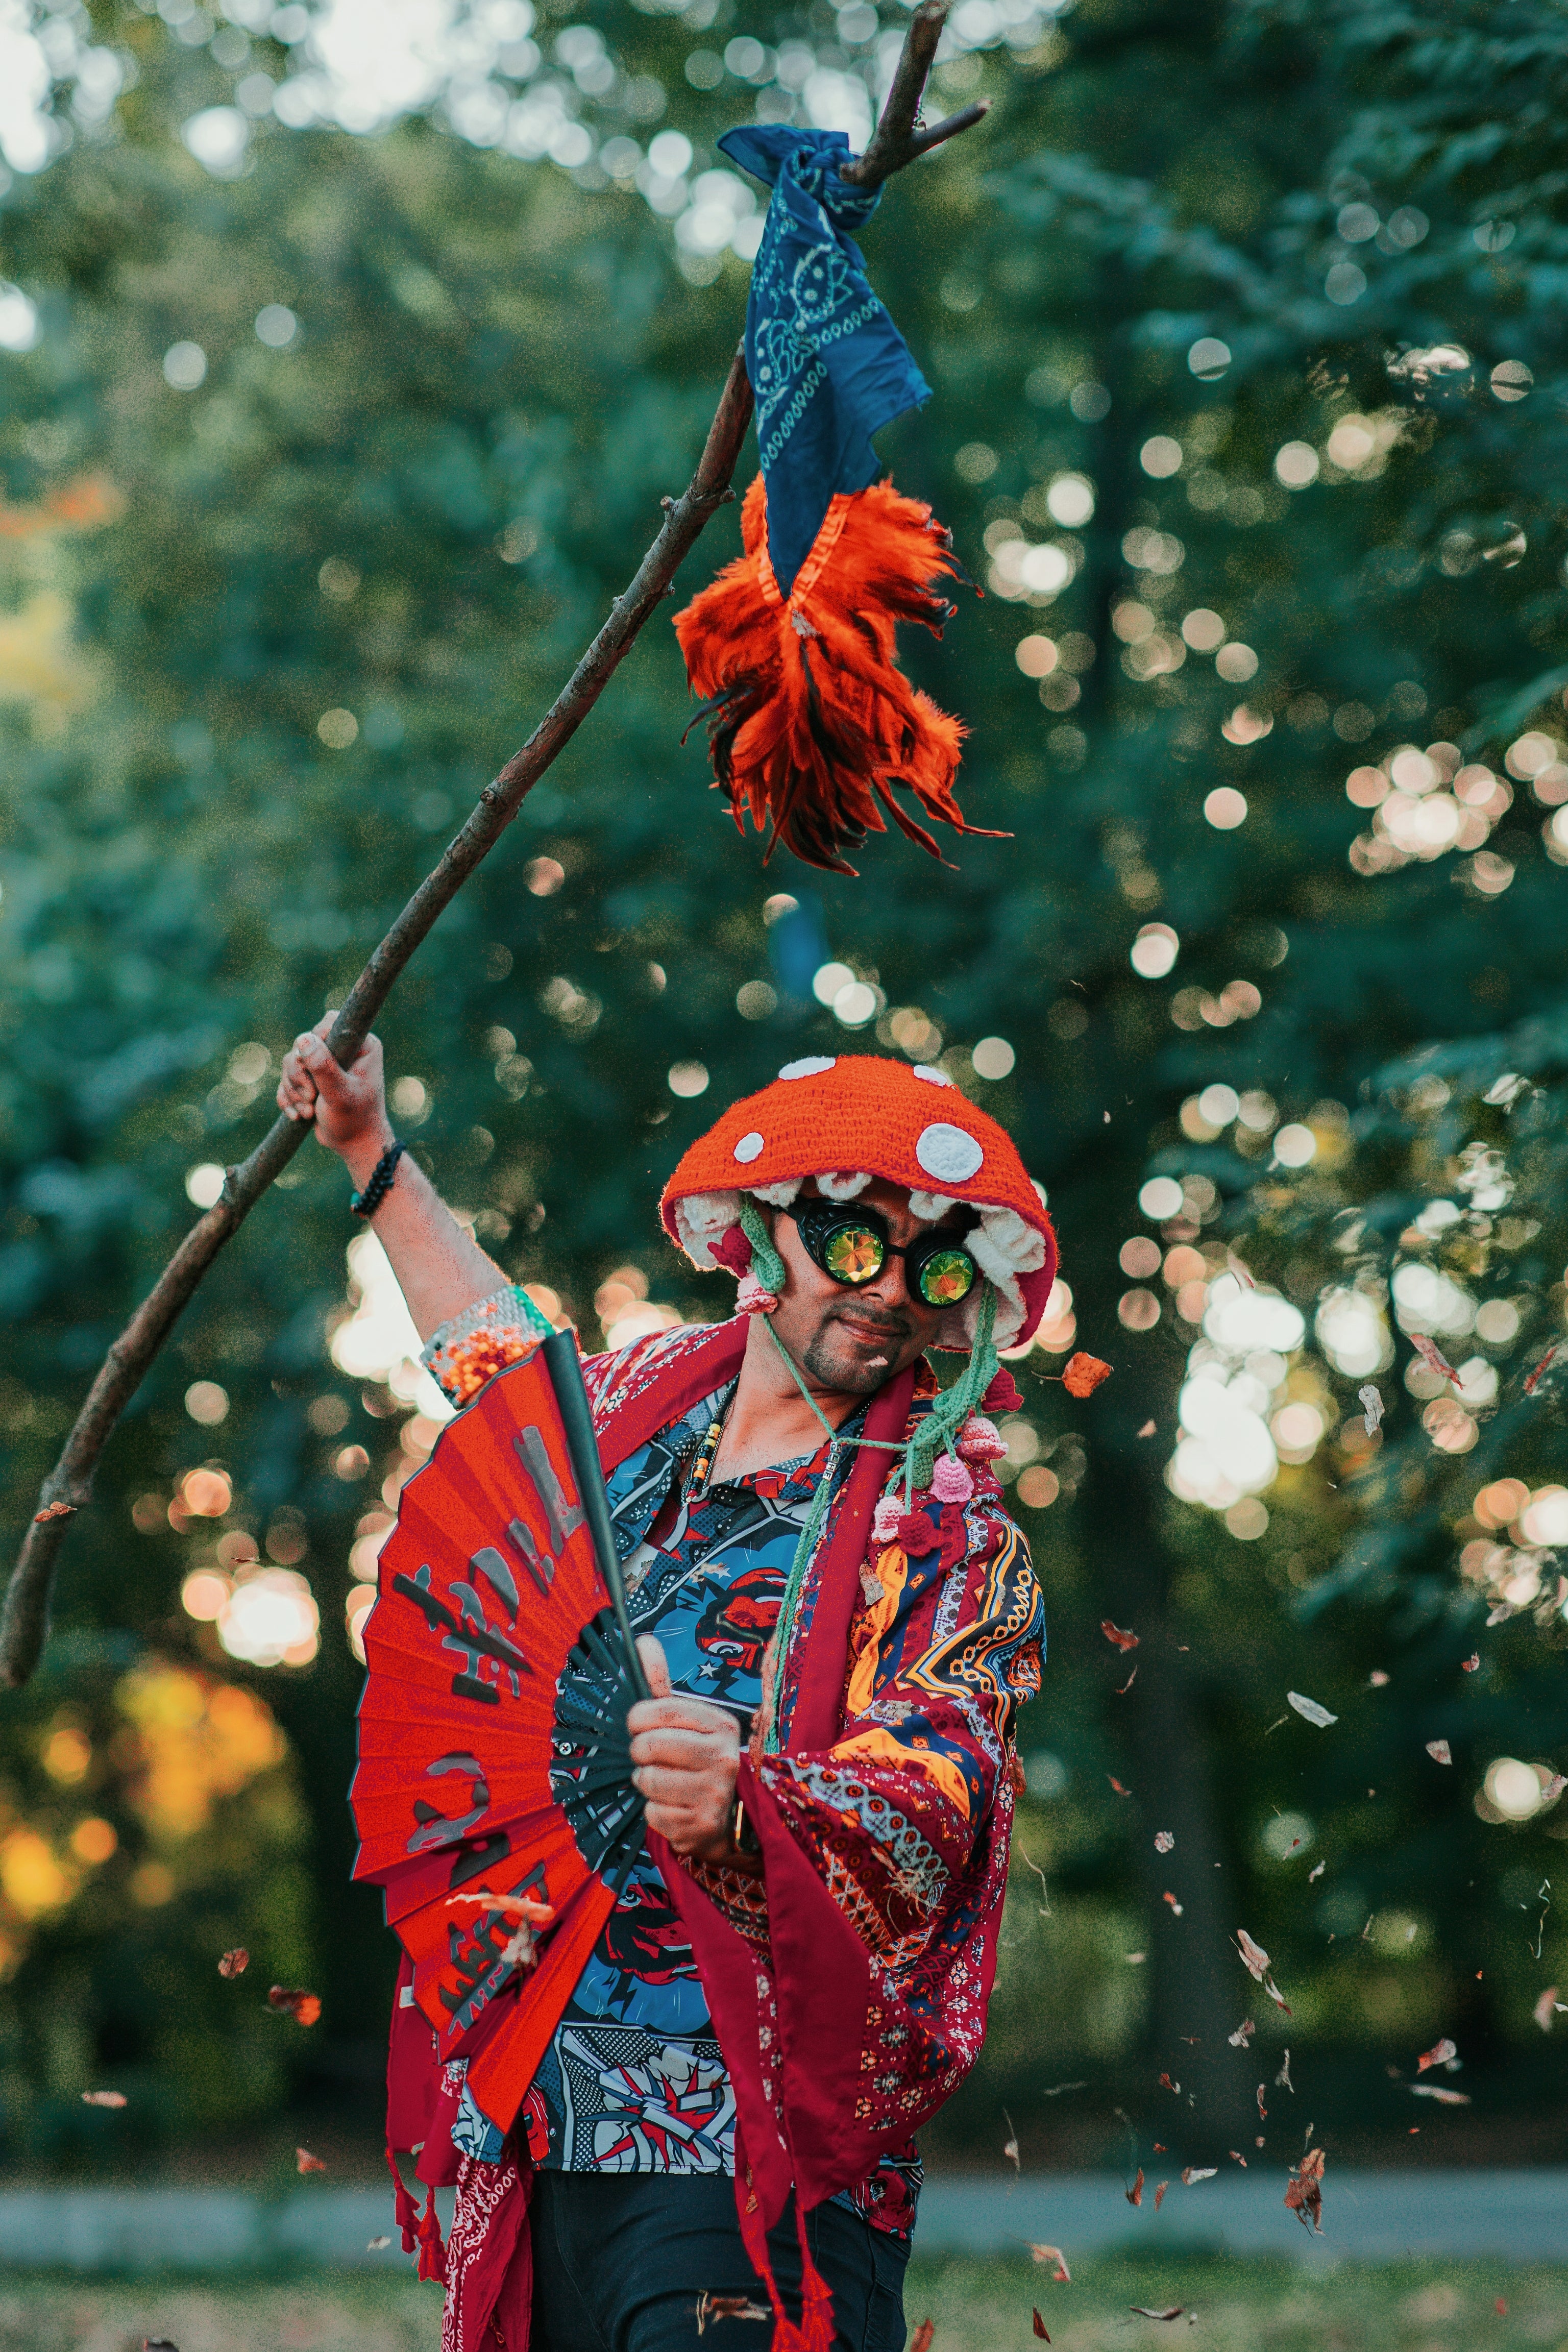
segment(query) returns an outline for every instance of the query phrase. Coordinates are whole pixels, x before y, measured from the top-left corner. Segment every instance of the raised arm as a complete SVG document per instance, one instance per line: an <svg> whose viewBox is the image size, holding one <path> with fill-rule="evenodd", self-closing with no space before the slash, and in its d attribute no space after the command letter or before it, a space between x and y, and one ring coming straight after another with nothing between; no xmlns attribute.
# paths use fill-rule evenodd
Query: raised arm
<svg viewBox="0 0 1568 2352"><path fill-rule="evenodd" d="M510 1279L458 1222L407 1150L397 1162L394 1181L374 1215L374 1231L384 1248L422 1339L428 1340L439 1326L504 1287ZM323 1041L337 1016L328 1012L315 1030L300 1035L285 1059L277 1097L280 1109L291 1119L314 1123L317 1141L342 1159L357 1192L363 1190L395 1135L386 1109L381 1041L369 1035L348 1070L339 1065Z"/></svg>

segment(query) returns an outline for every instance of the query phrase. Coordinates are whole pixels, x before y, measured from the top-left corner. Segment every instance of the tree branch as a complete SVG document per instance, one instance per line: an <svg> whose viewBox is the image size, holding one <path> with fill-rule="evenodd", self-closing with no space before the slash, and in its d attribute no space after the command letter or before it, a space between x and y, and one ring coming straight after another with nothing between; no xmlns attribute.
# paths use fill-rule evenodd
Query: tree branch
<svg viewBox="0 0 1568 2352"><path fill-rule="evenodd" d="M911 19L881 118L864 154L839 166L839 177L857 185L875 187L921 156L978 122L989 111L989 100L977 101L928 129L917 128L921 100L947 16L950 0L923 0Z"/></svg>
<svg viewBox="0 0 1568 2352"><path fill-rule="evenodd" d="M671 588L672 576L716 508L734 495L729 485L754 407L742 351L736 352L695 474L681 499L666 501L666 520L633 579L544 719L482 794L468 822L379 944L350 992L327 1043L341 1065L351 1063L400 973L439 916L516 814L524 798L581 725L645 624ZM0 1683L17 1688L30 1679L47 1637L54 1567L72 1518L89 1501L95 1467L121 1414L215 1257L306 1139L307 1126L280 1117L245 1162L227 1170L221 1198L187 1234L147 1297L109 1350L58 1461L39 1489L38 1507L16 1559L0 1618ZM920 103L948 14L949 0L922 0L912 17L882 117L864 155L840 165L840 177L870 188L982 119L989 104L974 103L930 129L916 129Z"/></svg>
<svg viewBox="0 0 1568 2352"><path fill-rule="evenodd" d="M327 1042L341 1065L352 1063L394 983L437 919L515 816L524 798L582 724L649 616L670 592L673 574L717 508L733 496L730 484L752 413L752 396L742 352L736 352L693 478L680 499L669 501L659 533L559 697L526 742L482 793L471 816L379 944L350 992ZM186 1234L152 1290L110 1349L40 1496L7 1590L0 1629L0 1681L16 1688L31 1677L47 1635L54 1565L72 1518L89 1500L93 1470L121 1415L218 1252L303 1142L310 1129L280 1116L246 1161L227 1170L221 1198Z"/></svg>

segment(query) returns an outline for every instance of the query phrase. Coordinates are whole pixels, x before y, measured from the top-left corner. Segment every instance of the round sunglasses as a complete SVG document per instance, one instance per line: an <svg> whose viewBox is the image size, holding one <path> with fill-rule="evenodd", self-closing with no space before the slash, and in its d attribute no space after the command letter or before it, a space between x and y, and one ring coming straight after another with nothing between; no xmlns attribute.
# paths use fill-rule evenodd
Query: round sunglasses
<svg viewBox="0 0 1568 2352"><path fill-rule="evenodd" d="M889 1256L903 1258L907 1286L928 1306L943 1308L962 1302L980 1277L978 1265L967 1247L949 1231L932 1230L902 1247L891 1244L886 1219L874 1209L813 1200L783 1212L794 1221L802 1244L814 1263L833 1280L849 1288L862 1286L878 1277Z"/></svg>

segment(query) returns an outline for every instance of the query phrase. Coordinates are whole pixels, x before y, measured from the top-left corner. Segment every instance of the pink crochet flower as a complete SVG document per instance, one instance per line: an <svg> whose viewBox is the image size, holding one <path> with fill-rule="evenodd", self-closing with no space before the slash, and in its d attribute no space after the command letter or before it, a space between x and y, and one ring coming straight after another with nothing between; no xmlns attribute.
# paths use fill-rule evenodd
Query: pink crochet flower
<svg viewBox="0 0 1568 2352"><path fill-rule="evenodd" d="M951 1455L943 1454L938 1458L933 1469L931 1488L931 1495L941 1503L962 1503L970 1499L973 1492L973 1481L970 1472L962 1462Z"/></svg>
<svg viewBox="0 0 1568 2352"><path fill-rule="evenodd" d="M960 1455L967 1462L988 1461L1005 1458L1007 1448L994 1423L979 1413L972 1412L958 1433L957 1444Z"/></svg>
<svg viewBox="0 0 1568 2352"><path fill-rule="evenodd" d="M896 1539L899 1526L903 1515L903 1502L897 1491L889 1490L880 1496L876 1507L872 1525L872 1539L879 1544L889 1544Z"/></svg>
<svg viewBox="0 0 1568 2352"><path fill-rule="evenodd" d="M741 1279L736 1297L736 1308L738 1313L750 1314L759 1312L773 1314L779 1303L778 1296L766 1290L755 1276L748 1271Z"/></svg>

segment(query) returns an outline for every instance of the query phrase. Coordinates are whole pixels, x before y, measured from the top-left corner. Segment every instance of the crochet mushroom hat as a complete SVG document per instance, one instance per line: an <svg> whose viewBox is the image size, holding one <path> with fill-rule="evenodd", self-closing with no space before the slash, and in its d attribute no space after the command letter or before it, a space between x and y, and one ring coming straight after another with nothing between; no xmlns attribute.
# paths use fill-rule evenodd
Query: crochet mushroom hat
<svg viewBox="0 0 1568 2352"><path fill-rule="evenodd" d="M1013 1140L997 1122L969 1101L941 1069L865 1055L802 1058L786 1064L773 1084L734 1104L683 1156L663 1193L660 1210L666 1228L698 1269L744 1267L751 1248L739 1232L742 1192L774 1208L788 1208L809 1178L825 1197L847 1202L876 1178L908 1190L913 1213L932 1222L961 1202L979 1213L965 1242L998 1295L994 1342L1000 1348L1016 1347L1031 1338L1044 1313L1057 1271L1058 1251L1049 1217ZM982 1290L980 1286L943 1318L935 1344L965 1352L973 1344Z"/></svg>

